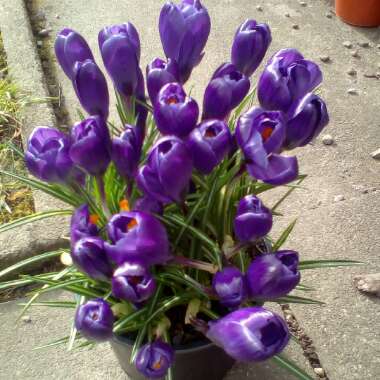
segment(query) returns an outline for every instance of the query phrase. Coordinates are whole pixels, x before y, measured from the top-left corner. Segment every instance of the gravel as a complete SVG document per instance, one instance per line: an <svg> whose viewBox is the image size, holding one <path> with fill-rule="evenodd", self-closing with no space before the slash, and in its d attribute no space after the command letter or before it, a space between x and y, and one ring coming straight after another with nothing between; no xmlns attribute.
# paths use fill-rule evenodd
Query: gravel
<svg viewBox="0 0 380 380"><path fill-rule="evenodd" d="M359 57L359 54L357 50L355 50L351 52L351 56L354 57Z"/></svg>
<svg viewBox="0 0 380 380"><path fill-rule="evenodd" d="M358 95L358 90L353 88L351 88L347 90L347 93L350 95Z"/></svg>
<svg viewBox="0 0 380 380"><path fill-rule="evenodd" d="M339 194L338 196L337 194L334 198L334 202L340 202L345 200L345 197L343 195Z"/></svg>
<svg viewBox="0 0 380 380"><path fill-rule="evenodd" d="M343 44L343 46L349 49L352 48L353 45L352 44L350 41L344 41Z"/></svg>
<svg viewBox="0 0 380 380"><path fill-rule="evenodd" d="M331 135L327 134L322 137L322 143L325 145L332 145L334 143L334 139Z"/></svg>
<svg viewBox="0 0 380 380"><path fill-rule="evenodd" d="M297 24L293 24L292 27L292 29L297 30L299 29L299 25Z"/></svg>
<svg viewBox="0 0 380 380"><path fill-rule="evenodd" d="M370 153L372 154L370 154L373 159L380 160L380 148L372 152Z"/></svg>
<svg viewBox="0 0 380 380"><path fill-rule="evenodd" d="M325 63L330 62L331 60L329 56L327 55L321 55L320 58L321 61Z"/></svg>
<svg viewBox="0 0 380 380"><path fill-rule="evenodd" d="M355 76L357 75L357 71L354 69L352 68L348 70L347 73L347 74L351 76Z"/></svg>

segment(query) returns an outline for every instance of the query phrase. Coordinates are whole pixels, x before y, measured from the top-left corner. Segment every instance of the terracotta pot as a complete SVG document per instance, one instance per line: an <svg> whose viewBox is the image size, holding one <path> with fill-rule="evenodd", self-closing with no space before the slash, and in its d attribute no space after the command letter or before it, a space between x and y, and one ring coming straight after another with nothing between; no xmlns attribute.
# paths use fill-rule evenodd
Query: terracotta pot
<svg viewBox="0 0 380 380"><path fill-rule="evenodd" d="M336 14L344 21L350 24L357 26L375 27L380 25L380 0L335 0Z"/></svg>
<svg viewBox="0 0 380 380"><path fill-rule="evenodd" d="M221 349L208 341L205 341L186 346L175 347L175 361L173 367L173 380L222 380L224 376L233 365L235 361L230 357ZM111 342L111 345L116 355L121 366L131 380L145 380L146 378L136 370L135 366L129 363L133 343L130 339L120 336L115 336Z"/></svg>

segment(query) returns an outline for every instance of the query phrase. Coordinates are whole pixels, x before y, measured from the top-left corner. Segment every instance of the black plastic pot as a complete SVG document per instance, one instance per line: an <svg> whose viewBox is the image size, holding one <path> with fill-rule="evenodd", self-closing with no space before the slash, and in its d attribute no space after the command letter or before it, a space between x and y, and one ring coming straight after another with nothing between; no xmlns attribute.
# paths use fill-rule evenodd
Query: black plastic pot
<svg viewBox="0 0 380 380"><path fill-rule="evenodd" d="M174 380L222 380L224 376L233 365L235 361L225 353L222 349L207 341L197 343L187 346L183 346L175 348L175 361L173 367L173 376ZM134 365L129 364L133 342L127 338L119 336L115 336L111 343L113 349L122 368L132 380L145 380L146 378L137 371Z"/></svg>

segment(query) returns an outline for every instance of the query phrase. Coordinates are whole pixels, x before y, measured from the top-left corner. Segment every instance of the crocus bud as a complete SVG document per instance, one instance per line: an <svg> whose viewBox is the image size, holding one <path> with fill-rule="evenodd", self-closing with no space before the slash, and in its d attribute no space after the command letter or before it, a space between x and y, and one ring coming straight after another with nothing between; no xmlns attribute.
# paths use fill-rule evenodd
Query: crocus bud
<svg viewBox="0 0 380 380"><path fill-rule="evenodd" d="M213 289L217 295L219 301L223 306L231 308L235 308L239 306L245 299L247 295L246 282L244 276L238 268L234 267L227 267L222 270L216 273L213 278L212 285Z"/></svg>
<svg viewBox="0 0 380 380"><path fill-rule="evenodd" d="M298 261L299 263L298 253L294 251L277 251L279 252L266 254L255 258L251 263L248 269L246 277L247 279L249 294L253 299L273 299L285 296L292 290L293 290L300 280L300 273L298 269Z"/></svg>
<svg viewBox="0 0 380 380"><path fill-rule="evenodd" d="M112 292L114 296L131 302L135 304L139 304L150 298L155 291L156 287L156 283L148 269L141 260L135 260L131 261L127 261L116 269L113 275L112 282Z"/></svg>
<svg viewBox="0 0 380 380"><path fill-rule="evenodd" d="M111 157L116 166L118 173L123 177L131 179L135 176L140 158L142 146L143 138L141 129L135 126L126 125L123 133L118 137L113 138L112 143L112 148Z"/></svg>
<svg viewBox="0 0 380 380"><path fill-rule="evenodd" d="M248 77L252 75L260 64L264 57L271 42L271 34L269 26L266 24L258 24L254 19L248 19L243 23L242 23L236 31L231 51L231 61L236 67L240 71Z"/></svg>
<svg viewBox="0 0 380 380"><path fill-rule="evenodd" d="M268 110L277 110L288 111L292 104L302 98L320 84L322 80L322 74L317 64L311 61L305 60L303 56L295 49L282 49L272 57L261 75L258 85L258 98L262 107Z"/></svg>
<svg viewBox="0 0 380 380"><path fill-rule="evenodd" d="M36 127L33 131L28 140L25 155L25 160L28 170L36 177L44 181L50 182L63 183L73 180L78 171L74 166L74 164L69 154L71 144L69 136L56 129L48 127Z"/></svg>
<svg viewBox="0 0 380 380"><path fill-rule="evenodd" d="M137 355L135 363L137 370L141 373L148 378L163 378L174 361L174 350L169 344L164 342L160 340L157 340L151 343L148 343L141 347Z"/></svg>
<svg viewBox="0 0 380 380"><path fill-rule="evenodd" d="M226 118L233 109L238 106L247 94L250 87L250 81L246 76L236 69L234 65L230 63L224 63L215 72L211 80L207 86L204 94L203 105L203 112L202 119L208 119L212 118L221 119Z"/></svg>
<svg viewBox="0 0 380 380"><path fill-rule="evenodd" d="M210 321L208 331L206 335L211 341L222 348L232 357L237 361L246 362L253 362L265 360L281 352L288 343L290 336L286 323L281 317L274 313L261 307L250 307L237 310L215 321Z"/></svg>
<svg viewBox="0 0 380 380"><path fill-rule="evenodd" d="M328 123L329 119L327 108L325 103L321 98L316 95L309 93L297 103L295 103L295 107L288 112L288 120L286 126L286 137L284 145L285 149L293 149L297 147L304 146L316 138Z"/></svg>
<svg viewBox="0 0 380 380"><path fill-rule="evenodd" d="M264 205L260 199L253 195L248 195L240 199L234 221L234 229L237 237L240 242L252 242L268 234L272 227L273 220L271 211L266 207Z"/></svg>
<svg viewBox="0 0 380 380"><path fill-rule="evenodd" d="M99 33L98 40L100 49L104 64L113 82L119 93L127 97L135 95L138 86L140 51L140 40L136 29L131 22L119 25L115 25L103 28Z"/></svg>
<svg viewBox="0 0 380 380"><path fill-rule="evenodd" d="M154 213L160 215L164 214L163 213L163 204L155 199L149 196L144 196L136 200L134 207L134 211L142 211L150 213Z"/></svg>
<svg viewBox="0 0 380 380"><path fill-rule="evenodd" d="M192 161L190 153L184 142L176 137L169 136L159 140L151 150L148 156L147 163L140 169L136 178L139 188L147 195L164 204L175 202L180 203L183 199L187 191L191 177L192 171Z"/></svg>
<svg viewBox="0 0 380 380"><path fill-rule="evenodd" d="M170 83L162 87L156 99L156 102L154 106L154 115L157 126L161 133L165 135L170 134L180 137L186 137L196 125L199 113L199 109L195 100L187 96L181 85L177 83Z"/></svg>
<svg viewBox="0 0 380 380"><path fill-rule="evenodd" d="M286 136L286 127L282 112L278 111L265 111L260 108L252 108L239 118L236 131L236 140L243 153L246 160L247 168L250 175L267 183L275 185L283 185L296 179L298 174L298 165L296 157L283 156L278 154L281 150Z"/></svg>
<svg viewBox="0 0 380 380"><path fill-rule="evenodd" d="M73 69L76 62L81 62L85 61L89 59L94 60L91 50L86 41L80 34L73 30L69 28L63 28L58 34L56 38L54 47L57 60L63 70L67 76L71 79L73 79L74 73Z"/></svg>
<svg viewBox="0 0 380 380"><path fill-rule="evenodd" d="M110 160L110 156L109 152L111 143L108 128L103 118L98 116L92 116L74 125L71 131L72 143L70 150L70 156L74 163L81 167L92 175L102 175L108 167Z"/></svg>
<svg viewBox="0 0 380 380"><path fill-rule="evenodd" d="M72 247L74 246L77 241L85 237L97 236L99 231L97 225L90 219L92 219L90 215L88 205L84 204L77 208L74 212L71 218L70 231L70 240Z"/></svg>
<svg viewBox="0 0 380 380"><path fill-rule="evenodd" d="M179 72L178 65L175 61L170 59L166 62L160 58L156 58L146 67L146 77L148 93L151 100L152 104L155 104L156 98L161 88L166 84L179 81Z"/></svg>
<svg viewBox="0 0 380 380"><path fill-rule="evenodd" d="M206 8L201 4L200 0L182 0L180 4L176 5L171 2L167 2L163 7L160 14L159 23L159 30L161 40L166 57L174 60L179 64L180 79L181 83L185 83L190 76L192 69L199 64L203 56L203 50L205 46L210 32L211 24L210 18Z"/></svg>
<svg viewBox="0 0 380 380"><path fill-rule="evenodd" d="M77 62L74 67L73 85L77 96L82 106L89 115L99 115L106 119L107 119L109 111L109 95L106 80L102 72L93 60L88 59L88 60L81 62Z"/></svg>
<svg viewBox="0 0 380 380"><path fill-rule="evenodd" d="M168 237L165 229L158 219L152 215L144 212L134 211L129 212L122 212L113 216L107 225L107 230L111 243L105 243L106 251L111 260L120 265L127 261L136 260L140 260L147 266L164 263L170 258Z"/></svg>
<svg viewBox="0 0 380 380"><path fill-rule="evenodd" d="M187 141L187 145L191 153L194 167L202 173L207 174L211 173L214 168L221 162L232 146L232 137L229 128L225 122L218 120L209 120L202 123L190 133Z"/></svg>
<svg viewBox="0 0 380 380"><path fill-rule="evenodd" d="M90 300L78 307L75 317L75 326L80 334L90 340L99 341L105 341L112 338L112 334L114 318L111 308L107 302L100 298L96 299Z"/></svg>
<svg viewBox="0 0 380 380"><path fill-rule="evenodd" d="M99 237L89 236L81 239L75 243L71 251L71 256L74 263L78 268L92 278L102 280L109 280L112 275L112 269L105 252L104 247L104 241Z"/></svg>

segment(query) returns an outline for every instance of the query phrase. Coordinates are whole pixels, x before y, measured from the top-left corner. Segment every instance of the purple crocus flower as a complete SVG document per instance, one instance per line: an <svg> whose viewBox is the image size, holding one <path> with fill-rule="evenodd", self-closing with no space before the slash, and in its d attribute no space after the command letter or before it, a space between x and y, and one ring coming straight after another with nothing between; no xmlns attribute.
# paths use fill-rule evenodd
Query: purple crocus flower
<svg viewBox="0 0 380 380"><path fill-rule="evenodd" d="M90 48L86 41L80 34L73 30L69 28L63 28L58 34L55 41L55 45L54 45L56 57L61 67L67 76L72 80L74 76L74 66L76 62L81 62L85 61L89 59L94 61L94 58Z"/></svg>
<svg viewBox="0 0 380 380"><path fill-rule="evenodd" d="M273 220L271 211L266 207L264 205L260 199L253 195L247 195L241 199L238 206L234 221L234 230L237 237L240 242L252 242L268 234L272 227Z"/></svg>
<svg viewBox="0 0 380 380"><path fill-rule="evenodd" d="M278 154L281 150L286 137L286 127L283 115L280 111L265 111L260 108L252 108L239 118L236 131L236 139L238 144L242 150L246 160L247 165L247 169L250 175L267 183L275 185L282 185L290 182L296 179L298 174L298 165L296 157L285 156Z"/></svg>
<svg viewBox="0 0 380 380"><path fill-rule="evenodd" d="M215 72L205 90L203 102L203 112L202 119L209 119L211 118L222 119L226 118L233 109L238 106L247 94L250 87L250 81L246 76L236 69L234 65L230 63L224 63Z"/></svg>
<svg viewBox="0 0 380 380"><path fill-rule="evenodd" d="M258 85L258 98L262 107L268 110L277 110L288 111L292 104L302 98L320 84L322 80L322 74L317 64L304 58L296 49L282 49L272 57L261 75Z"/></svg>
<svg viewBox="0 0 380 380"><path fill-rule="evenodd" d="M304 146L309 143L317 137L329 121L329 117L326 105L324 101L319 96L309 93L291 108L288 114L288 119L286 127L286 137L284 145L285 149L293 149L297 147Z"/></svg>
<svg viewBox="0 0 380 380"><path fill-rule="evenodd" d="M112 279L112 292L114 296L131 302L135 304L139 304L150 298L155 291L156 287L156 283L148 268L144 264L141 260L134 260L125 262L115 270Z"/></svg>
<svg viewBox="0 0 380 380"><path fill-rule="evenodd" d="M231 51L231 61L236 67L240 71L249 78L252 75L260 64L264 57L271 42L271 34L269 26L266 24L258 24L254 19L248 19L243 23L242 23L236 31Z"/></svg>
<svg viewBox="0 0 380 380"><path fill-rule="evenodd" d="M165 263L170 257L168 237L165 229L158 219L152 215L144 212L136 211L122 212L113 216L107 225L107 230L111 243L105 243L106 251L111 260L120 265L127 261L134 260L140 260L147 266Z"/></svg>
<svg viewBox="0 0 380 380"><path fill-rule="evenodd" d="M245 362L253 362L265 360L279 353L284 349L288 342L290 337L286 323L281 317L274 313L261 307L250 307L237 310L215 321L210 321L208 331L206 335L212 342L221 347L232 357L238 361Z"/></svg>
<svg viewBox="0 0 380 380"><path fill-rule="evenodd" d="M119 93L127 97L135 95L137 89L139 76L140 44L139 36L133 24L128 23L106 27L99 32L98 41L104 64L113 82Z"/></svg>
<svg viewBox="0 0 380 380"><path fill-rule="evenodd" d="M235 308L239 306L245 299L247 295L247 291L245 277L238 268L230 266L232 267L227 267L220 271L215 274L213 278L212 285L213 289L217 295L219 301L223 306L231 308Z"/></svg>
<svg viewBox="0 0 380 380"><path fill-rule="evenodd" d="M186 137L196 125L199 113L199 109L195 100L187 96L181 85L177 83L170 83L162 87L156 99L156 103L154 105L154 115L157 126L161 133L165 135L171 134L180 137Z"/></svg>
<svg viewBox="0 0 380 380"><path fill-rule="evenodd" d="M70 150L70 156L74 163L81 167L93 176L102 175L108 167L110 160L110 156L109 152L111 143L108 128L103 118L98 116L92 116L74 125L71 131L72 143Z"/></svg>
<svg viewBox="0 0 380 380"><path fill-rule="evenodd" d="M105 341L112 338L112 334L114 318L111 308L107 302L100 298L96 299L90 300L78 307L75 317L75 326L80 334L90 340L101 341Z"/></svg>
<svg viewBox="0 0 380 380"><path fill-rule="evenodd" d="M136 180L139 187L146 195L151 197L164 204L174 202L181 203L188 188L192 172L192 161L190 152L183 141L173 136L168 136L159 140L152 148L148 156L147 162L139 171Z"/></svg>
<svg viewBox="0 0 380 380"><path fill-rule="evenodd" d="M214 168L223 160L224 156L228 153L232 146L232 137L229 129L227 125L224 121L216 120L209 120L202 123L190 133L187 141L187 145L192 155L194 167L202 173L207 174L211 173Z"/></svg>
<svg viewBox="0 0 380 380"><path fill-rule="evenodd" d="M160 58L156 58L146 67L146 77L148 93L151 100L152 104L155 104L157 95L162 87L166 84L179 81L179 72L178 65L175 60L170 59L166 62Z"/></svg>
<svg viewBox="0 0 380 380"><path fill-rule="evenodd" d="M138 371L148 378L163 378L174 361L174 351L172 347L167 343L160 340L157 340L151 343L148 343L141 347L137 355L135 364Z"/></svg>
<svg viewBox="0 0 380 380"><path fill-rule="evenodd" d="M53 128L40 126L34 129L28 139L25 155L25 160L28 170L36 177L44 181L50 182L63 183L73 180L79 171L74 165L73 161L70 157L69 152L71 144L69 136L58 130Z"/></svg>
<svg viewBox="0 0 380 380"><path fill-rule="evenodd" d="M136 173L141 154L143 138L141 129L135 126L126 125L123 133L118 137L113 138L112 143L112 148L111 157L118 171L121 176L130 179L134 177Z"/></svg>
<svg viewBox="0 0 380 380"><path fill-rule="evenodd" d="M109 112L109 94L106 80L102 72L93 60L88 59L82 62L76 62L74 67L73 84L76 94L82 106L89 115L99 115L106 119L107 119Z"/></svg>
<svg viewBox="0 0 380 380"><path fill-rule="evenodd" d="M91 278L105 281L110 279L112 275L112 268L109 262L104 249L104 241L100 237L92 236L88 236L77 241L73 246L71 253L72 260L77 267Z"/></svg>
<svg viewBox="0 0 380 380"><path fill-rule="evenodd" d="M160 215L164 214L163 213L163 204L155 199L149 196L144 196L136 200L134 207L134 211L142 211L150 213L154 213Z"/></svg>
<svg viewBox="0 0 380 380"><path fill-rule="evenodd" d="M206 44L211 28L211 23L209 15L206 8L201 4L200 0L182 0L180 4L176 5L171 2L167 2L163 7L160 14L159 23L159 29L161 40L166 57L174 60L179 64L180 79L181 83L185 83L190 76L193 68L199 64L203 57L203 50Z"/></svg>
<svg viewBox="0 0 380 380"><path fill-rule="evenodd" d="M83 238L88 237L92 237L97 236L99 232L97 225L93 221L89 211L88 204L83 204L75 210L71 218L70 231L70 240L72 247L74 246L77 241Z"/></svg>
<svg viewBox="0 0 380 380"><path fill-rule="evenodd" d="M257 299L273 299L285 296L292 290L293 290L300 280L300 273L298 269L299 258L298 257L298 252L286 250L268 254L257 257L251 262L246 275L250 297Z"/></svg>

